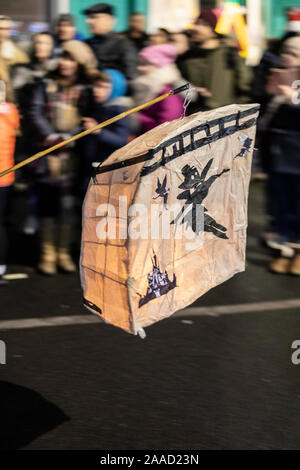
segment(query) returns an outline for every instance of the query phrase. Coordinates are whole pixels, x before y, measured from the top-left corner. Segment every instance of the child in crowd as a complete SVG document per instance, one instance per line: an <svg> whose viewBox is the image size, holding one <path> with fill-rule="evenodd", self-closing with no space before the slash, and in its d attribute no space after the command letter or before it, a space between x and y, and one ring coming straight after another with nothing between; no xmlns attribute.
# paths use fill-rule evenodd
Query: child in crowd
<svg viewBox="0 0 300 470"><path fill-rule="evenodd" d="M179 86L185 83L175 63L177 55L177 50L175 46L170 44L163 44L147 47L141 50L139 54L139 58L140 62L138 67L139 75L133 82L133 89L135 104L139 105L145 102L153 99L162 94L167 93ZM174 95L141 111L139 117L141 129L141 134L165 122L180 118L183 112L183 98L179 95Z"/></svg>
<svg viewBox="0 0 300 470"><path fill-rule="evenodd" d="M85 130L89 129L104 121L113 117L123 112L132 105L132 100L124 96L126 93L126 80L122 73L116 70L109 69L104 72L95 72L90 75L92 86L87 91L82 100L82 105L80 111L82 116L83 126ZM129 118L125 118L110 125L109 127L98 130L84 138L79 142L80 152L82 158L83 190L87 188L89 181L95 170L94 169L115 151L127 144L131 133L131 122Z"/></svg>

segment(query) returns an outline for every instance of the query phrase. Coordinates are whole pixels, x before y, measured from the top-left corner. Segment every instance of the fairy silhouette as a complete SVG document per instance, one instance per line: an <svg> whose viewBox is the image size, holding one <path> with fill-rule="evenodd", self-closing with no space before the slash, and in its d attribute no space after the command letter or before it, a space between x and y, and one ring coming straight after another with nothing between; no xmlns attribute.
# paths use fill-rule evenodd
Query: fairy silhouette
<svg viewBox="0 0 300 470"><path fill-rule="evenodd" d="M164 198L163 199L163 203L165 208L167 208L168 192L169 194L170 188L167 189L166 187L167 183L167 174L164 178L163 182L161 184L159 178L157 178L157 186L156 190L155 190L158 195L157 196L153 196L152 199L156 199L160 197Z"/></svg>
<svg viewBox="0 0 300 470"><path fill-rule="evenodd" d="M219 238L228 239L226 233L227 229L223 226L215 221L211 216L207 214L207 210L202 203L207 196L210 188L213 183L226 172L231 171L228 169L224 169L221 173L213 175L206 179L209 170L213 162L213 158L208 161L208 162L200 175L196 167L192 167L189 165L185 165L181 170L184 180L179 186L180 189L185 189L177 197L176 199L185 200L185 203L181 211L171 223L174 224L182 217L181 223L186 223L187 227L191 227L194 232L198 235L201 231L210 232ZM199 210L203 210L204 224L199 226ZM184 215L185 210L191 205L191 209Z"/></svg>

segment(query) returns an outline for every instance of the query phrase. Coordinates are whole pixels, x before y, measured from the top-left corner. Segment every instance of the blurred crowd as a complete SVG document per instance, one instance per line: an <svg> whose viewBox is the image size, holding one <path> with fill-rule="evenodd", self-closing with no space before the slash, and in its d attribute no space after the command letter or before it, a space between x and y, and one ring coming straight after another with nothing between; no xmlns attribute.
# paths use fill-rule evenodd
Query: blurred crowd
<svg viewBox="0 0 300 470"><path fill-rule="evenodd" d="M91 37L86 41L76 29L75 18L69 14L62 14L56 21L52 32L40 32L33 37L30 50L23 50L11 40L12 19L0 15L0 172L28 156L47 148L122 112L189 82L194 88L188 112L203 111L235 103L257 102L262 105L258 131L256 162L268 176L267 191L269 222L264 238L266 244L278 250L278 255L269 266L273 272L300 274L300 106L291 83L300 78L300 30L291 31L265 51L259 64L254 70L246 66L233 39L216 33L217 15L213 9L204 9L189 30L172 33L162 28L152 35L145 33L145 17L139 13L132 14L129 21L129 29L122 33L114 33L114 9L109 4L101 3L84 10ZM184 96L179 94L147 108L132 118L127 117L47 156L29 165L19 173L11 173L0 179L0 284L6 282L8 245L7 218L14 187L21 184L26 188L26 216L22 230L28 234L39 233L39 261L37 267L42 274L54 275L58 269L68 273L77 270L71 255L75 219L80 217L80 209L88 183L95 169L114 151L136 137L160 124L182 116Z"/></svg>

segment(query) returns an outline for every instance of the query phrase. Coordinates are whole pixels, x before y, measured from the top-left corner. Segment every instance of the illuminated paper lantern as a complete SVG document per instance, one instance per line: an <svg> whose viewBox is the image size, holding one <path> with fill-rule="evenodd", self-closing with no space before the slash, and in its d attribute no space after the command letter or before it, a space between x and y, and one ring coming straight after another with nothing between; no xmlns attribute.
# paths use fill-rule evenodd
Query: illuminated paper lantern
<svg viewBox="0 0 300 470"><path fill-rule="evenodd" d="M81 278L85 305L106 322L119 327L133 334L187 306L209 290L245 269L245 259L248 191L257 118L259 105L231 105L216 110L198 113L158 126L112 154L99 169L90 184L84 201L81 258Z"/></svg>

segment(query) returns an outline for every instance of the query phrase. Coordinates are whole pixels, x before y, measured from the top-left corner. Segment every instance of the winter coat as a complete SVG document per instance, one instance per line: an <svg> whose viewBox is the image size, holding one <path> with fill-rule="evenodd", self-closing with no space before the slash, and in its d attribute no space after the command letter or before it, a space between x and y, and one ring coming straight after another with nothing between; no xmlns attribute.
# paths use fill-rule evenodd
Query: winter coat
<svg viewBox="0 0 300 470"><path fill-rule="evenodd" d="M43 78L57 67L57 59L49 59L40 67L38 67L36 62L33 61L27 64L20 64L13 67L11 73L11 83L14 90L15 100L18 106L21 116L25 115L27 110L30 105L34 88L40 81ZM31 133L26 120L22 119L21 126L24 138Z"/></svg>
<svg viewBox="0 0 300 470"><path fill-rule="evenodd" d="M81 83L76 83L70 86L63 85L59 78L55 75L41 81L34 88L31 103L26 113L25 119L28 121L28 126L31 130L32 140L35 144L36 150L42 150L46 145L46 140L49 136L53 136L53 138L62 140L67 137L78 132L81 118L79 114L78 105L80 97L85 85ZM68 147L55 154L40 160L34 168L36 173L41 181L48 183L61 183L70 185L74 179L77 164L73 147Z"/></svg>
<svg viewBox="0 0 300 470"><path fill-rule="evenodd" d="M26 118L29 119L31 127L34 133L36 141L42 144L49 135L59 133L71 133L78 128L80 121L80 116L78 110L78 102L82 91L85 85L79 83L66 87L60 83L59 79L54 76L46 78L38 83L35 87L32 97L31 104L26 114Z"/></svg>
<svg viewBox="0 0 300 470"><path fill-rule="evenodd" d="M6 60L9 67L19 63L24 63L29 62L29 58L27 54L21 49L16 46L13 41L9 40L6 40L1 44L0 49L0 54L3 59Z"/></svg>
<svg viewBox="0 0 300 470"><path fill-rule="evenodd" d="M31 122L25 118L28 110L31 106L33 94L36 87L42 78L44 78L47 73L54 70L57 66L57 59L49 59L40 67L33 61L29 63L21 64L14 66L11 73L11 82L14 92L14 98L19 110L21 120L20 124L21 132L17 139L16 150L16 157L17 161L22 160L36 150L35 145L36 137L32 131ZM29 177L32 173L25 168L22 171L23 176L28 174Z"/></svg>
<svg viewBox="0 0 300 470"><path fill-rule="evenodd" d="M11 84L10 75L11 67L17 64L22 63L26 63L30 61L27 54L20 49L19 49L12 41L8 40L0 45L0 80L4 82L6 86L6 101L13 101L13 88Z"/></svg>
<svg viewBox="0 0 300 470"><path fill-rule="evenodd" d="M177 63L182 75L195 86L205 88L211 92L212 97L200 97L195 110L203 110L212 109L235 103L245 103L249 101L251 86L251 76L247 67L235 48L229 46L221 40L219 46L214 49L203 49L195 46L178 58Z"/></svg>
<svg viewBox="0 0 300 470"><path fill-rule="evenodd" d="M15 138L15 133L19 126L19 117L17 109L15 105L11 103L4 103L0 105L0 146L1 150L0 161L0 172L1 172L13 166L14 162ZM11 173L1 178L0 179L0 187L5 186L11 185L14 181L14 173Z"/></svg>
<svg viewBox="0 0 300 470"><path fill-rule="evenodd" d="M19 64L13 67L11 71L11 80L14 90L20 90L28 85L33 85L47 74L57 68L58 60L56 59L49 59L43 63L41 68L37 62L33 61L23 64Z"/></svg>
<svg viewBox="0 0 300 470"><path fill-rule="evenodd" d="M131 80L136 76L137 58L137 53L134 46L126 39L120 37L113 33L108 33L107 35L95 36L85 42L92 48L98 60L100 70L107 69L114 69L118 70L124 74L127 80Z"/></svg>
<svg viewBox="0 0 300 470"><path fill-rule="evenodd" d="M94 172L93 163L101 163L107 158L116 150L126 145L132 132L132 124L130 118L126 117L102 129L100 133L96 134L91 134L78 141L78 152L80 156L80 163L82 180L80 184L82 190L86 190L90 179ZM111 77L112 89L110 97L105 103L96 103L93 98L92 87L87 87L82 94L79 105L81 116L92 118L99 123L111 118L123 112L133 106L132 99L123 95L126 93L126 82L123 75L115 70L109 70L104 71Z"/></svg>
<svg viewBox="0 0 300 470"><path fill-rule="evenodd" d="M300 105L295 105L287 103L279 104L270 121L269 127L263 139L263 143L265 166L267 171L273 173L278 173L300 175Z"/></svg>
<svg viewBox="0 0 300 470"><path fill-rule="evenodd" d="M86 188L91 177L94 173L93 163L101 163L107 159L114 151L126 145L128 141L131 132L131 128L129 118L124 118L106 127L108 128L103 128L99 134L92 134L83 139L79 146L79 150L81 161L81 165L82 171L80 172L83 177L82 187ZM126 110L126 107L119 105L116 100L115 102L103 104L95 104L91 109L88 117L92 117L98 122L102 122L119 114Z"/></svg>
<svg viewBox="0 0 300 470"><path fill-rule="evenodd" d="M267 80L270 72L270 69L274 68L278 68L282 67L282 62L280 57L271 51L265 51L262 57L260 62L254 70L254 73L252 89L252 97L253 101L261 104L260 117L262 116L271 97L267 92L266 88L267 84Z"/></svg>
<svg viewBox="0 0 300 470"><path fill-rule="evenodd" d="M5 86L6 96L6 100L10 102L13 101L13 95L9 74L9 67L6 61L0 56L0 82L4 82Z"/></svg>
<svg viewBox="0 0 300 470"><path fill-rule="evenodd" d="M167 93L178 86L182 85L182 78L175 64L171 64L161 68L157 68L152 72L146 75L139 76L133 83L135 104L138 105L150 100L162 94ZM139 113L139 117L141 128L141 133L145 132L165 122L179 118L183 112L183 97L180 95L174 95L145 109Z"/></svg>

